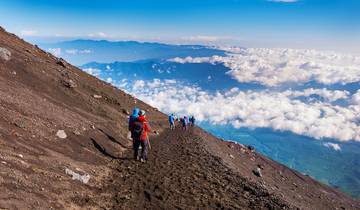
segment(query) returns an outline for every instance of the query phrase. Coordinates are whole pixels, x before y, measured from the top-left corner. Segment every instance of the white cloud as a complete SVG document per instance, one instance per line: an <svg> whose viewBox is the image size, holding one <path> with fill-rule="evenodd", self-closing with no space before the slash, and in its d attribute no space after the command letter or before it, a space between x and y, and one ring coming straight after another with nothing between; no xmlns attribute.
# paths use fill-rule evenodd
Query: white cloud
<svg viewBox="0 0 360 210"><path fill-rule="evenodd" d="M336 90L334 91L328 90L325 88L321 89L317 89L310 88L300 91L294 91L288 90L284 92L285 95L289 97L299 97L301 96L308 97L312 95L316 95L321 97L325 99L325 100L329 102L333 102L340 99L347 99L350 93L349 92L344 90L345 91Z"/></svg>
<svg viewBox="0 0 360 210"><path fill-rule="evenodd" d="M230 69L227 73L239 82L246 83L257 83L271 87L278 86L287 83L303 84L312 81L319 83L328 85L338 83L345 84L360 81L360 56L346 55L337 54L329 52L321 52L314 50L277 49L257 48L221 48L229 52L228 56L199 57L195 58L190 57L169 59L169 61L181 63L201 63L206 62L214 64L221 63Z"/></svg>
<svg viewBox="0 0 360 210"><path fill-rule="evenodd" d="M213 63L214 61L215 56L211 58L207 57L198 57L194 58L190 56L183 58L175 57L177 58L168 59L168 61L173 62L182 63L180 64L189 63L205 63L205 62L209 63ZM215 57L219 57L219 62L222 57L218 56L217 56Z"/></svg>
<svg viewBox="0 0 360 210"><path fill-rule="evenodd" d="M88 49L83 49L85 50L80 50L79 53L82 54L89 54L93 53L93 51Z"/></svg>
<svg viewBox="0 0 360 210"><path fill-rule="evenodd" d="M108 35L107 34L103 32L99 32L98 35L98 36L103 37L108 37Z"/></svg>
<svg viewBox="0 0 360 210"><path fill-rule="evenodd" d="M360 90L356 90L358 91L354 94L353 94L350 102L355 105L360 105Z"/></svg>
<svg viewBox="0 0 360 210"><path fill-rule="evenodd" d="M107 38L111 37L107 34L103 32L98 32L96 33L92 33L88 34L88 37L95 38Z"/></svg>
<svg viewBox="0 0 360 210"><path fill-rule="evenodd" d="M197 36L183 37L182 39L187 41L194 42L213 42L218 41L224 39L225 39L225 37L213 36L203 36L199 35Z"/></svg>
<svg viewBox="0 0 360 210"><path fill-rule="evenodd" d="M68 49L64 51L67 52L65 53L72 55L84 54L88 54L92 53L92 50L86 49L82 50L74 49Z"/></svg>
<svg viewBox="0 0 360 210"><path fill-rule="evenodd" d="M280 131L291 131L297 134L309 136L318 139L327 138L331 138L343 141L355 140L360 142L360 128L359 124L360 116L360 105L352 105L348 107L343 107L332 104L328 102L321 102L317 101L308 103L292 98L295 96L313 94L321 94L330 101L340 98L347 97L348 93L336 92L336 97L331 95L337 91L332 91L324 89L309 89L302 91L292 91L288 90L283 92L261 91L242 91L237 88L221 93L219 92L212 94L194 86L184 86L179 83L167 83L157 79L149 82L141 80L136 81L133 86L129 85L125 87L126 90L137 97L167 113L173 113L195 115L199 121L206 121L216 124L232 124L235 128L246 127L252 127L257 128L265 127Z"/></svg>
<svg viewBox="0 0 360 210"><path fill-rule="evenodd" d="M101 72L101 70L100 69L92 68L86 68L82 70L84 71L91 75L99 77L97 76L100 76Z"/></svg>
<svg viewBox="0 0 360 210"><path fill-rule="evenodd" d="M35 30L23 30L20 32L22 36L33 36L37 35L38 32Z"/></svg>
<svg viewBox="0 0 360 210"><path fill-rule="evenodd" d="M61 48L49 48L48 51L55 56L58 57L62 54L62 52Z"/></svg>
<svg viewBox="0 0 360 210"><path fill-rule="evenodd" d="M340 145L335 143L330 143L328 142L323 144L324 146L335 150L336 151L341 151L341 149Z"/></svg>
<svg viewBox="0 0 360 210"><path fill-rule="evenodd" d="M64 51L68 54L74 55L78 54L78 50L76 49L68 49Z"/></svg>
<svg viewBox="0 0 360 210"><path fill-rule="evenodd" d="M113 84L111 83L113 83L113 79L110 77L109 76L106 80L106 82Z"/></svg>

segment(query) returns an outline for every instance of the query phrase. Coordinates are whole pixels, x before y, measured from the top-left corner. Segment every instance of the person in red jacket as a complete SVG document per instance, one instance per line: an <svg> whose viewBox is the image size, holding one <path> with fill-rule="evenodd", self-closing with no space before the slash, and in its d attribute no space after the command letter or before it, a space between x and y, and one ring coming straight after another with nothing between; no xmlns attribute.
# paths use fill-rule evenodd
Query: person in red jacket
<svg viewBox="0 0 360 210"><path fill-rule="evenodd" d="M142 162L146 162L147 160L147 151L149 144L148 134L151 130L151 129L146 119L145 113L144 109L139 112L139 116L137 119L133 124L132 129L132 135L134 138L134 158L139 161L138 154L139 147L141 144L142 149L140 157L140 161Z"/></svg>

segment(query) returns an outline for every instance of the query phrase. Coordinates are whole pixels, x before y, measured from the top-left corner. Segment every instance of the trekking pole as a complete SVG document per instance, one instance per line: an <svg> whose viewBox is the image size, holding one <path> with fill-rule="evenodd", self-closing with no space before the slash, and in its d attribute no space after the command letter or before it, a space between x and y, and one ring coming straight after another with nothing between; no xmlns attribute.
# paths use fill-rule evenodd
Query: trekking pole
<svg viewBox="0 0 360 210"><path fill-rule="evenodd" d="M149 150L151 150L151 146L148 135L147 137L147 140L149 148Z"/></svg>

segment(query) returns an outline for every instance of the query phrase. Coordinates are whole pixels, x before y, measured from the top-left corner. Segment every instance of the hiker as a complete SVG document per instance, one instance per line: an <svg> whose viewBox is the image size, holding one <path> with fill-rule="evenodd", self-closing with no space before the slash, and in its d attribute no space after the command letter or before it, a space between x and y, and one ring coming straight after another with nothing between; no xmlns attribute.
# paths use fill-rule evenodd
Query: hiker
<svg viewBox="0 0 360 210"><path fill-rule="evenodd" d="M132 129L133 124L137 119L139 115L139 110L140 112L139 108L134 108L133 111L132 115L129 116L129 123L128 130L131 131Z"/></svg>
<svg viewBox="0 0 360 210"><path fill-rule="evenodd" d="M191 116L189 120L190 122L190 126L192 126L192 128L195 124L195 120L194 116Z"/></svg>
<svg viewBox="0 0 360 210"><path fill-rule="evenodd" d="M150 127L146 120L145 111L141 110L137 119L133 124L132 129L132 136L134 140L134 158L135 160L139 160L138 153L140 144L142 149L140 157L140 161L144 163L147 161L147 149L149 145L148 132L150 132Z"/></svg>
<svg viewBox="0 0 360 210"><path fill-rule="evenodd" d="M188 119L185 115L182 119L181 117L182 128L183 130L187 130L188 123Z"/></svg>
<svg viewBox="0 0 360 210"><path fill-rule="evenodd" d="M172 115L169 115L169 119L170 129L173 130L175 129L175 119L174 114L170 114Z"/></svg>
<svg viewBox="0 0 360 210"><path fill-rule="evenodd" d="M128 127L129 133L131 134L128 134L128 138L131 139L132 139L133 147L134 151L135 149L135 142L132 130L133 130L133 127L134 123L137 119L138 118L140 109L138 108L134 108L133 111L132 115L129 116Z"/></svg>

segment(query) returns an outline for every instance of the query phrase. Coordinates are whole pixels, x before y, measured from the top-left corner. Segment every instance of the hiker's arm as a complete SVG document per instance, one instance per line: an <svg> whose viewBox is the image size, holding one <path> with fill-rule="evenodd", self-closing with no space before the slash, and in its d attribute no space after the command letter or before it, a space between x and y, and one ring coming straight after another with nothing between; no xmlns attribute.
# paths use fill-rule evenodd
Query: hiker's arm
<svg viewBox="0 0 360 210"><path fill-rule="evenodd" d="M143 128L147 131L145 132L151 132L151 128L149 124L147 122L145 125L145 128Z"/></svg>

